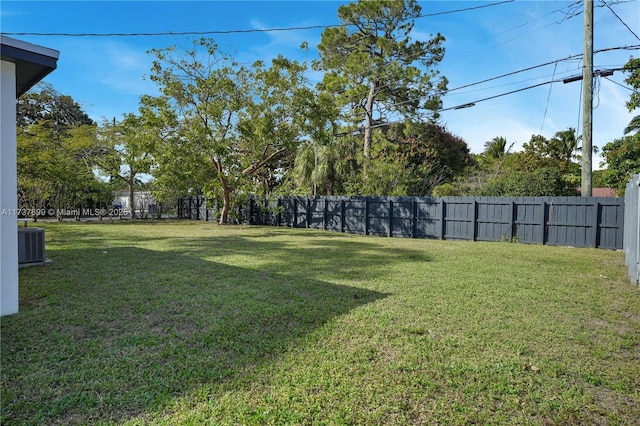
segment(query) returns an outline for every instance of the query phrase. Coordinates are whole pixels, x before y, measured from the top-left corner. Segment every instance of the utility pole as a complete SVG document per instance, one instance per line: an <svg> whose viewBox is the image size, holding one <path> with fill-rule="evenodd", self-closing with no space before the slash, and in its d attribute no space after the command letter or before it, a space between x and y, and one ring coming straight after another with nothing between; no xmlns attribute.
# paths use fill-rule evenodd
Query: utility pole
<svg viewBox="0 0 640 426"><path fill-rule="evenodd" d="M584 45L583 86L583 120L582 143L582 164L581 187L581 195L589 198L592 194L592 128L593 82L593 0L584 0Z"/></svg>

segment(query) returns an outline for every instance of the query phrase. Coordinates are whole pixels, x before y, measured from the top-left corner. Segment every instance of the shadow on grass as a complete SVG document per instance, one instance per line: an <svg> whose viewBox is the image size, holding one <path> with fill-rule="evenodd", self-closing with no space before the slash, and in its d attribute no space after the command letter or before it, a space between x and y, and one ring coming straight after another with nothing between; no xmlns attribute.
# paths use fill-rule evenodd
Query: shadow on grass
<svg viewBox="0 0 640 426"><path fill-rule="evenodd" d="M238 255L243 256L256 256L262 270L277 271L287 270L287 274L302 277L337 280L348 279L351 283L375 278L386 272L381 266L405 262L429 262L433 257L425 251L395 247L387 249L374 240L381 237L369 237L374 241L367 241L325 231L317 231L285 229L276 231L270 230L244 235L229 235L209 237L196 237L177 239L171 242L172 249L198 257L211 259L220 256ZM304 245L290 242L291 235L306 242ZM285 239L278 239L284 235Z"/></svg>
<svg viewBox="0 0 640 426"><path fill-rule="evenodd" d="M156 411L202 385L229 381L253 374L251 370L276 357L334 318L387 295L381 293L310 278L298 273L285 274L273 269L252 269L228 265L174 252L153 251L134 247L112 247L105 249L55 249L48 252L55 262L51 267L21 271L21 314L2 319L2 413L1 424L90 424L102 421L120 422L149 411ZM231 242L216 241L226 248L232 246Z"/></svg>

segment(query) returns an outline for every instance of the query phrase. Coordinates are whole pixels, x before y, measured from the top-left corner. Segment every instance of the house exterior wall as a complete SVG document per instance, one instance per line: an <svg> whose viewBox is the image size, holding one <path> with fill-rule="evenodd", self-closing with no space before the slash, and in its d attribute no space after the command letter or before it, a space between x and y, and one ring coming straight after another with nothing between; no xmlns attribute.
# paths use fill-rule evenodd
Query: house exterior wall
<svg viewBox="0 0 640 426"><path fill-rule="evenodd" d="M0 129L0 269L0 315L7 315L17 313L19 304L18 300L18 269L17 230L17 169L16 162L17 158L16 125L16 67L14 63L0 60L1 65L0 72Z"/></svg>

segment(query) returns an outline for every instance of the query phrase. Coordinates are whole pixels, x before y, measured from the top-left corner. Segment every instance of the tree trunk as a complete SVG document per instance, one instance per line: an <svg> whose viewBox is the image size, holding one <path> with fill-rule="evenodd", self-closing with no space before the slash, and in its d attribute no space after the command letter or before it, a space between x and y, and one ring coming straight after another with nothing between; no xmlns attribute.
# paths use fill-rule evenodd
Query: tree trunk
<svg viewBox="0 0 640 426"><path fill-rule="evenodd" d="M230 208L230 193L232 192L232 188L224 182L222 182L223 186L223 205L220 216L219 224L222 225L226 224L228 219L228 215Z"/></svg>
<svg viewBox="0 0 640 426"><path fill-rule="evenodd" d="M135 215L134 194L134 186L131 178L127 181L129 192L129 203L130 209L131 219L135 219Z"/></svg>
<svg viewBox="0 0 640 426"><path fill-rule="evenodd" d="M367 99L365 107L365 117L364 142L363 151L364 157L366 161L370 159L370 152L372 137L372 129L371 127L373 123L373 105L375 97L375 92L377 88L377 84L374 80L371 84L370 90Z"/></svg>

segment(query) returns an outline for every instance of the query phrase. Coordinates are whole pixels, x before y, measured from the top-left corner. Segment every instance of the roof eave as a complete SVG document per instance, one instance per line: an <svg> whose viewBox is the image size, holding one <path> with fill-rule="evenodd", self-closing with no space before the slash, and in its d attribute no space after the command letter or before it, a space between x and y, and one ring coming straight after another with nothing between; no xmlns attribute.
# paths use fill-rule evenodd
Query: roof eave
<svg viewBox="0 0 640 426"><path fill-rule="evenodd" d="M17 40L4 36L0 36L0 56L3 61L11 62L16 65L16 97L19 97L57 68L57 63L59 56L59 51Z"/></svg>

